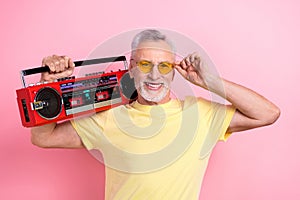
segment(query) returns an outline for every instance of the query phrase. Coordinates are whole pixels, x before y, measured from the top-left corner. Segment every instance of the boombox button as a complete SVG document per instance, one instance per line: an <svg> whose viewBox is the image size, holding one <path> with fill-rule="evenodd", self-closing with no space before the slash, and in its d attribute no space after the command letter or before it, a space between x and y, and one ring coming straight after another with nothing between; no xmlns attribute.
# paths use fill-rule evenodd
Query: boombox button
<svg viewBox="0 0 300 200"><path fill-rule="evenodd" d="M35 84L33 83L28 84L29 87L35 86Z"/></svg>

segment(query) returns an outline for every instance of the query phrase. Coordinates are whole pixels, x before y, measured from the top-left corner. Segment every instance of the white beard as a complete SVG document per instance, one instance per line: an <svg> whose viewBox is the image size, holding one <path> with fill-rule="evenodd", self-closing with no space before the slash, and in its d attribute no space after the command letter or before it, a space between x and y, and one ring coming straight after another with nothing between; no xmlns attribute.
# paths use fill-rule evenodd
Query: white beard
<svg viewBox="0 0 300 200"><path fill-rule="evenodd" d="M136 82L135 85L139 92L142 97L146 100L151 102L155 102L157 103L163 100L167 94L169 90L169 88L168 84L164 81L163 83L162 90L155 92L149 92L146 88L145 90L144 81L139 81L141 82Z"/></svg>

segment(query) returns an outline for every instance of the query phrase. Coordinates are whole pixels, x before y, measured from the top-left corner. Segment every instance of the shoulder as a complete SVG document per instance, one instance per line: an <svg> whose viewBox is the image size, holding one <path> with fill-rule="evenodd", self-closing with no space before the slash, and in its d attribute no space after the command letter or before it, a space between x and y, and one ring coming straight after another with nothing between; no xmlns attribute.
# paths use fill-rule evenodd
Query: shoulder
<svg viewBox="0 0 300 200"><path fill-rule="evenodd" d="M231 106L225 104L225 101L224 103L220 103L215 101L206 99L201 97L197 97L189 96L188 98L187 96L183 102L183 108L186 109L194 109L198 111L199 115L203 118L216 118L216 116L224 118L228 115L231 116L234 112L235 110L236 109Z"/></svg>
<svg viewBox="0 0 300 200"><path fill-rule="evenodd" d="M193 106L197 106L202 109L208 109L216 106L218 104L214 102L204 98L200 97L191 96L187 96L182 102L183 102L183 106L186 108Z"/></svg>

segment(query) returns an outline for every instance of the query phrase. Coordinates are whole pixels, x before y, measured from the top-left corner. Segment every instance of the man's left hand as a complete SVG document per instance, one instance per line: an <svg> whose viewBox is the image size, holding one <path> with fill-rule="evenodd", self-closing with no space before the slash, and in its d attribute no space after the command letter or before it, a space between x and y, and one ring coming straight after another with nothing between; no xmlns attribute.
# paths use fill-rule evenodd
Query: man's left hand
<svg viewBox="0 0 300 200"><path fill-rule="evenodd" d="M175 69L187 80L194 84L204 88L208 90L208 85L211 84L218 79L218 77L210 72L208 66L201 60L200 56L201 55L197 52L191 54L186 57L180 62L176 62L175 65Z"/></svg>

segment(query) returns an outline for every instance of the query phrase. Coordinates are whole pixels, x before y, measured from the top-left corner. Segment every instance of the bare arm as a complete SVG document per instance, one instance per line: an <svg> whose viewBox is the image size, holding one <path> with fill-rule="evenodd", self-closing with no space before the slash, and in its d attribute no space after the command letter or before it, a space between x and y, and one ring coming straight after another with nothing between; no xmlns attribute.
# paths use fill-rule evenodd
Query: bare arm
<svg viewBox="0 0 300 200"><path fill-rule="evenodd" d="M52 147L59 148L80 148L84 147L80 138L75 130L69 121L67 121L59 124L55 123L48 124L41 126L33 127L31 130L31 140L34 145L41 147L48 148ZM69 76L73 73L74 68L74 64L71 59L65 56L60 56L55 55L49 56L44 58L42 62L42 66L49 66L51 72L43 73L41 77L41 81L46 81L50 82L56 79L64 77Z"/></svg>
<svg viewBox="0 0 300 200"><path fill-rule="evenodd" d="M280 111L278 107L261 95L245 87L229 81L222 79L225 92L226 93L223 97L227 99L232 105L234 107L237 109L230 124L228 128L228 132L233 132L242 131L263 126L269 125L275 122L278 118L280 114ZM219 91L214 91L220 95L223 94Z"/></svg>
<svg viewBox="0 0 300 200"><path fill-rule="evenodd" d="M54 123L48 124L42 126L34 127L31 130L31 140L34 145L45 148L82 148L84 147L82 142L80 138L75 130L69 121L68 121L58 124Z"/></svg>
<svg viewBox="0 0 300 200"><path fill-rule="evenodd" d="M263 126L269 125L275 122L278 118L280 114L279 108L261 95L245 87L221 78L211 73L209 68L202 62L198 53L194 53L188 56L175 66L178 72L186 79L194 84L211 91L228 100L237 111L236 111L230 124L228 128L228 132L234 132L246 130Z"/></svg>

